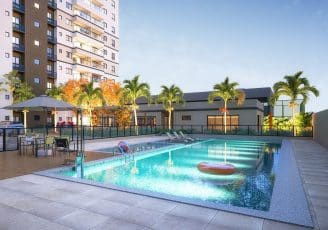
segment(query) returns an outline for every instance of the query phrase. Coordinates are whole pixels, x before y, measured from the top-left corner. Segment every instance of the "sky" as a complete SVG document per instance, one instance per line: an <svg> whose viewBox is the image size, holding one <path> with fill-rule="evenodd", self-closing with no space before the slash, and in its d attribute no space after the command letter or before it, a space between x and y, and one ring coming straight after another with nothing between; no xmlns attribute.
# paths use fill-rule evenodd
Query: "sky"
<svg viewBox="0 0 328 230"><path fill-rule="evenodd" d="M226 76L239 83L240 88L272 87L275 82L282 80L285 75L291 75L299 71L304 71L303 76L308 78L311 85L317 86L321 95L317 98L311 96L305 110L317 112L328 108L328 1L324 0L253 0L222 0L120 0L120 80L129 79L136 75L141 75L141 81L150 83L152 94L159 93L161 85L177 84L184 92L211 91L214 84L222 82Z"/></svg>

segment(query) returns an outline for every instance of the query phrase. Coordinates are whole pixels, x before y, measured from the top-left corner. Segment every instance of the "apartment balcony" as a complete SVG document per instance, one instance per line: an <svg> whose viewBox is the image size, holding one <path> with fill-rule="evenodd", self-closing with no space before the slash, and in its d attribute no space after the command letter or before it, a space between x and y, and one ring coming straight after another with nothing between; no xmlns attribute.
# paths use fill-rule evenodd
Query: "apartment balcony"
<svg viewBox="0 0 328 230"><path fill-rule="evenodd" d="M19 44L13 43L13 50L17 52L21 52L21 53L25 52L25 46L21 44Z"/></svg>
<svg viewBox="0 0 328 230"><path fill-rule="evenodd" d="M97 47L99 48L104 46L101 36L98 35L83 28L76 26L74 26L74 31L72 35L74 41L78 41L82 43L86 43L91 44L95 47Z"/></svg>
<svg viewBox="0 0 328 230"><path fill-rule="evenodd" d="M51 53L47 53L47 56L48 60L55 61L56 61L57 57L55 54Z"/></svg>
<svg viewBox="0 0 328 230"><path fill-rule="evenodd" d="M75 14L72 19L73 19L73 23L78 26L82 28L91 28L92 30L93 31L99 34L103 34L104 32L104 28L102 26L95 24L91 21L85 18Z"/></svg>
<svg viewBox="0 0 328 230"><path fill-rule="evenodd" d="M56 26L57 25L57 21L56 20L51 18L47 18L48 25L49 24L53 26Z"/></svg>
<svg viewBox="0 0 328 230"><path fill-rule="evenodd" d="M99 65L92 64L87 62L77 62L73 63L73 71L76 71L82 73L89 73L97 75L104 75L103 66Z"/></svg>
<svg viewBox="0 0 328 230"><path fill-rule="evenodd" d="M25 28L23 24L13 23L13 30L19 32L25 33Z"/></svg>
<svg viewBox="0 0 328 230"><path fill-rule="evenodd" d="M19 72L24 72L25 70L25 66L21 64L17 63L13 63L13 69L18 71Z"/></svg>
<svg viewBox="0 0 328 230"><path fill-rule="evenodd" d="M104 19L105 16L103 10L99 7L90 1L88 0L73 0L73 4L78 8L81 8L86 10L90 12L91 12L91 14L99 18ZM100 2L98 1L98 3L102 3ZM100 4L103 5L103 4L104 3Z"/></svg>
<svg viewBox="0 0 328 230"><path fill-rule="evenodd" d="M91 58L92 60L99 61L103 61L104 59L103 54L102 56L101 50L89 50L82 47L74 47L72 51L73 56L78 56L84 58Z"/></svg>
<svg viewBox="0 0 328 230"><path fill-rule="evenodd" d="M48 7L49 7L55 10L56 8L57 10L57 5L55 1L53 0L48 0Z"/></svg>
<svg viewBox="0 0 328 230"><path fill-rule="evenodd" d="M56 37L52 35L48 35L48 41L49 43L56 44Z"/></svg>
<svg viewBox="0 0 328 230"><path fill-rule="evenodd" d="M51 70L47 70L47 74L49 78L56 78L57 76L57 72L55 72Z"/></svg>
<svg viewBox="0 0 328 230"><path fill-rule="evenodd" d="M16 11L20 13L25 13L25 6L22 4L20 4L13 2L13 7L14 11Z"/></svg>

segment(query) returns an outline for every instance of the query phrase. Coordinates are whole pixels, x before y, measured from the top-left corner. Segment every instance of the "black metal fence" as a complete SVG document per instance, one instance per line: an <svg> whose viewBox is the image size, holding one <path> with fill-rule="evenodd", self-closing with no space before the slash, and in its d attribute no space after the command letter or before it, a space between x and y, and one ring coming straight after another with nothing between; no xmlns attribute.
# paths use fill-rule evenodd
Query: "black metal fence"
<svg viewBox="0 0 328 230"><path fill-rule="evenodd" d="M85 140L99 139L120 137L137 136L137 131L134 126L123 127L101 126L83 126L83 131L80 127L73 126L71 127L61 127L53 128L55 127L39 128L18 129L16 128L0 128L0 151L18 150L18 140L20 135L35 133L43 134L43 133L61 136L70 136L72 140L75 140L77 136L83 134ZM171 130L182 131L187 134L199 134L222 135L238 135L261 136L271 136L294 137L313 137L313 127L302 128L294 126L263 126L249 125L227 126L225 134L223 125L174 125ZM158 126L138 126L138 135L155 135L153 134L161 135L168 131L168 127Z"/></svg>

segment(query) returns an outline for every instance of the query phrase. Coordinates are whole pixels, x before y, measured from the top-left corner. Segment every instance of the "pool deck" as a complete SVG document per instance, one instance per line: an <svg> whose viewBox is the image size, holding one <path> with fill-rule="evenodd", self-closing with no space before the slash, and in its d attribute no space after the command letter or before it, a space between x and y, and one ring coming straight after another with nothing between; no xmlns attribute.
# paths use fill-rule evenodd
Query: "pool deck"
<svg viewBox="0 0 328 230"><path fill-rule="evenodd" d="M269 220L216 210L133 194L82 184L35 175L30 174L0 181L0 229L171 229L283 229L308 229L303 227ZM316 229L328 229L328 150L309 140L292 140L294 150L297 163L302 179Z"/></svg>

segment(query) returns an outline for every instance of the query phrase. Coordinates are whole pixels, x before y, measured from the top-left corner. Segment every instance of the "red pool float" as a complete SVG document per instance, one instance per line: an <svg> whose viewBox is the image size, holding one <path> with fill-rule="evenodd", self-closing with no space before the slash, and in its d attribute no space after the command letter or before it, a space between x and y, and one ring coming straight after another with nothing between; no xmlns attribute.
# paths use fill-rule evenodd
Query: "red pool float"
<svg viewBox="0 0 328 230"><path fill-rule="evenodd" d="M222 163L208 162L200 162L197 166L198 170L202 172L210 174L225 175L230 175L236 172L236 171L235 167L231 164Z"/></svg>

